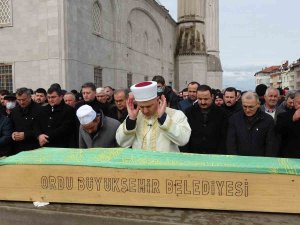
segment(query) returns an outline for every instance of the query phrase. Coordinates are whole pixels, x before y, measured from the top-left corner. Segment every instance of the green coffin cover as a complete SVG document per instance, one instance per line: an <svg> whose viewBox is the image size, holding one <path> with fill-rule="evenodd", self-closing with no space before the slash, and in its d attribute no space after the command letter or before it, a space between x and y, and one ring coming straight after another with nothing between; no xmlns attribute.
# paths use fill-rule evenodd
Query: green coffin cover
<svg viewBox="0 0 300 225"><path fill-rule="evenodd" d="M298 175L300 172L300 159L275 158L265 157L249 157L226 155L210 155L162 152L120 148L104 148L82 149L43 148L32 151L26 151L10 157L0 159L0 165L65 165L80 166L99 167L112 168L131 169L154 170L174 170L197 171L239 172L244 173L279 174L285 174Z"/></svg>

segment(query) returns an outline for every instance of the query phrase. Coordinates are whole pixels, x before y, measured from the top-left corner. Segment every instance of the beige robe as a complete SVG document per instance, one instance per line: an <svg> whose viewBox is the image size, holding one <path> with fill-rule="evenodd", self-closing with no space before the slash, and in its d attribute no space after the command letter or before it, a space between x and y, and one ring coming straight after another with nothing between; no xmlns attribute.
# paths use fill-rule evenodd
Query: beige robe
<svg viewBox="0 0 300 225"><path fill-rule="evenodd" d="M157 119L157 115L150 118L146 118L140 111L138 115L135 129L131 130L127 130L126 125L126 120L120 125L117 131L116 135L116 139L119 145L123 147L131 147L135 149L153 150L165 152L179 152L178 146L182 146L188 143L191 133L191 129L189 125L186 117L182 111L177 110L169 108L166 108L166 112L167 116L165 122L161 126Z"/></svg>

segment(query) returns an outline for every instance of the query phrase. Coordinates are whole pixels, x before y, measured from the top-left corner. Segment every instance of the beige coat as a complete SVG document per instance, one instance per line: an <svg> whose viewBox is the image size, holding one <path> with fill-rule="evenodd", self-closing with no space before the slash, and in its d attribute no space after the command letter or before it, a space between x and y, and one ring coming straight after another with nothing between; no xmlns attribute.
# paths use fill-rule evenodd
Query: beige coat
<svg viewBox="0 0 300 225"><path fill-rule="evenodd" d="M183 112L170 108L166 108L166 112L167 116L165 122L161 126L157 119L157 114L151 118L146 118L140 111L138 115L135 129L129 131L126 127L126 120L120 125L117 131L116 135L116 139L119 145L123 147L131 147L135 149L153 150L165 152L179 152L178 146L182 146L186 144L189 140L191 132L191 129Z"/></svg>

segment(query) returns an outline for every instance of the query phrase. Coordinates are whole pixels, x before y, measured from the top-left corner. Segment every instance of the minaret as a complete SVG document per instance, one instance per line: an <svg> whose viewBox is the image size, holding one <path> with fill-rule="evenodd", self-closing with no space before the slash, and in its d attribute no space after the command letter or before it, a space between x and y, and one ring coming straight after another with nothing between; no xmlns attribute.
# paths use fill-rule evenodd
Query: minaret
<svg viewBox="0 0 300 225"><path fill-rule="evenodd" d="M208 53L216 56L219 57L219 4L218 0L207 0L206 9L206 23L205 21L206 27L207 51Z"/></svg>
<svg viewBox="0 0 300 225"><path fill-rule="evenodd" d="M218 0L178 0L178 35L176 52L177 56L176 60L177 66L177 75L176 80L177 88L181 90L186 87L189 82L196 81L202 84L208 84L215 88L221 88L222 80L218 83L215 78L219 77L209 72L212 77L208 77L208 71L215 71L216 67L209 65L211 64L215 65L216 61L220 62L219 57L219 47L218 16L219 12L214 10L218 9ZM208 3L213 2L213 7L208 7ZM209 17L206 17L207 13ZM209 43L207 41L209 37ZM207 22L208 28L206 25Z"/></svg>

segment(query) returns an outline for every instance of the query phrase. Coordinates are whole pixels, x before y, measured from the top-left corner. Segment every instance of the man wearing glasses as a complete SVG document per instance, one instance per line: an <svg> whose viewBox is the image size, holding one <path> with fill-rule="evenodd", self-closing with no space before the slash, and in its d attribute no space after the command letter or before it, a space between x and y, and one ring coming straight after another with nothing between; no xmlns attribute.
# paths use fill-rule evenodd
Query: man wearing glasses
<svg viewBox="0 0 300 225"><path fill-rule="evenodd" d="M229 119L229 123L227 135L227 154L250 156L263 156L274 157L278 156L278 139L275 133L274 125L274 121L272 117L266 113L260 110L259 98L257 94L252 92L246 92L242 97L242 104L243 110L235 114Z"/></svg>

